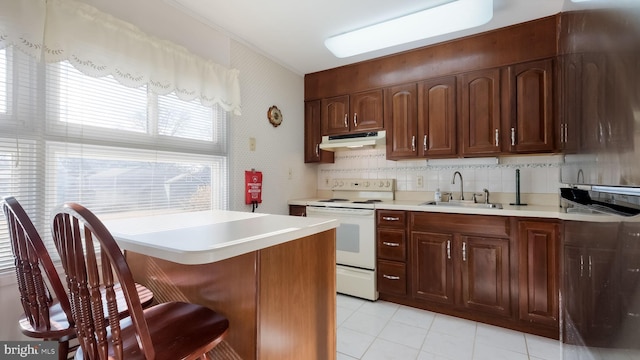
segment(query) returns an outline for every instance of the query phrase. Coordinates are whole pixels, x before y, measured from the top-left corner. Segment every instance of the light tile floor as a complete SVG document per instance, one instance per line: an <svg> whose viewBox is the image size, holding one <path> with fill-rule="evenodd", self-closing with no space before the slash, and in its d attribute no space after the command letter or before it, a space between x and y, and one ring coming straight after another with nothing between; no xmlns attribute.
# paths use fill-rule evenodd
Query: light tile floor
<svg viewBox="0 0 640 360"><path fill-rule="evenodd" d="M626 350L607 351L603 349L593 349L587 350L562 344L557 341L542 337L417 309L379 300L375 302L338 294L337 299L337 360L536 360L640 360L640 353Z"/></svg>

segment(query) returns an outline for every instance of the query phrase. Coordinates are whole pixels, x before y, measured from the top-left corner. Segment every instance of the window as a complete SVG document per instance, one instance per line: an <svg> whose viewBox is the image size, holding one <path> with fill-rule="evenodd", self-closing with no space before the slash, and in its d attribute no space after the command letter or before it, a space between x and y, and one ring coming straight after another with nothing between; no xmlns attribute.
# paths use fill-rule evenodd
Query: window
<svg viewBox="0 0 640 360"><path fill-rule="evenodd" d="M7 76L8 68L7 64L6 53L7 53L6 49L1 49L0 52L0 115L7 113L7 83L8 85Z"/></svg>
<svg viewBox="0 0 640 360"><path fill-rule="evenodd" d="M173 94L158 95L144 87L133 88L124 86L111 77L93 77L83 74L67 62L42 65L21 52L7 48L0 51L0 196L15 195L32 219L45 240L49 239L50 211L64 201L76 201L86 206L100 216L111 218L162 212L180 212L227 208L228 166L226 141L228 114L222 108L204 106L196 101L183 101ZM6 223L3 219L0 223L0 271L11 268L13 264Z"/></svg>

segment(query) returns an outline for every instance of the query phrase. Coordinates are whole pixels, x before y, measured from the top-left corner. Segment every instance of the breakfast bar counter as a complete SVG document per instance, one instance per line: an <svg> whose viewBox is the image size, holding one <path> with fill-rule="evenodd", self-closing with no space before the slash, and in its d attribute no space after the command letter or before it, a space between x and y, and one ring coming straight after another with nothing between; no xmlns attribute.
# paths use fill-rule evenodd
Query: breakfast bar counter
<svg viewBox="0 0 640 360"><path fill-rule="evenodd" d="M224 354L212 354L213 359L335 359L336 355L336 294L335 230L338 225L337 220L225 211L207 211L182 214L159 215L117 220L103 220L126 255L127 260L136 280L153 290L156 301L185 301L207 306L227 316L230 322L230 330L221 348Z"/></svg>

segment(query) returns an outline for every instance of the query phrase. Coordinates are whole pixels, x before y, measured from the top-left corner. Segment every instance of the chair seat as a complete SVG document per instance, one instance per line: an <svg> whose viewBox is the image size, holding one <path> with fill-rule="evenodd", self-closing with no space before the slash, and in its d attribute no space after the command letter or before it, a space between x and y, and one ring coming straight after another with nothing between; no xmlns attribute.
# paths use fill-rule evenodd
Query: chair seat
<svg viewBox="0 0 640 360"><path fill-rule="evenodd" d="M36 328L30 323L29 318L22 314L19 320L19 325L21 332L25 335L33 338L48 339L59 339L63 341L66 341L75 337L75 328L70 325L64 312L58 301L54 301L49 308L50 329L44 329Z"/></svg>
<svg viewBox="0 0 640 360"><path fill-rule="evenodd" d="M202 354L211 350L221 341L229 326L228 320L222 315L208 308L194 304L179 302L168 302L159 304L144 310L144 315L154 347L157 360L169 360L194 359L193 354ZM140 350L136 341L135 330L130 318L121 320L122 338L126 339L123 345L124 359L131 360L145 359L144 355ZM79 347L74 359L84 359L83 351ZM109 355L113 357L113 350L110 344ZM110 333L107 339L111 340Z"/></svg>

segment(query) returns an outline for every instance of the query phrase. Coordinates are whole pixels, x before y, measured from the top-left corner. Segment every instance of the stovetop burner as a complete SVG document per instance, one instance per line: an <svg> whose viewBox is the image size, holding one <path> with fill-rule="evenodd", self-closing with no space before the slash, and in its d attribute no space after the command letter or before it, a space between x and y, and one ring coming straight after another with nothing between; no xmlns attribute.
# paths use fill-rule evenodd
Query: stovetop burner
<svg viewBox="0 0 640 360"><path fill-rule="evenodd" d="M352 201L352 203L370 204L375 203L382 202L382 200L378 199L367 199L369 200L364 200Z"/></svg>

